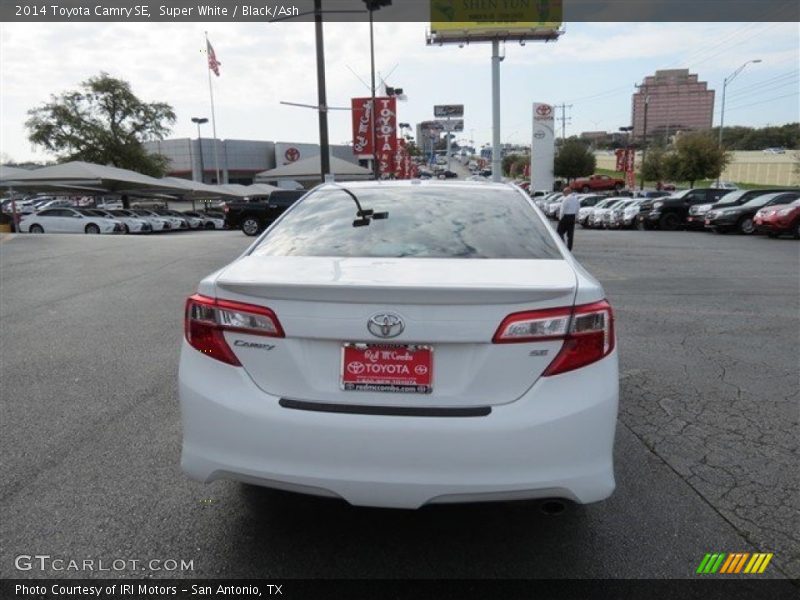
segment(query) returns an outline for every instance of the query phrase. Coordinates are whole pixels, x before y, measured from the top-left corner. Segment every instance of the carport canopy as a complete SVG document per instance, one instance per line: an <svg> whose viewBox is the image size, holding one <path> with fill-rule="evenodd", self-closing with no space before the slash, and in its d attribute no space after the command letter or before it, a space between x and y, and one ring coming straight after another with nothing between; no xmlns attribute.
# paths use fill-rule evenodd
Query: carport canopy
<svg viewBox="0 0 800 600"><path fill-rule="evenodd" d="M255 181L270 181L282 179L307 180L321 180L321 155L311 157L258 173L255 177ZM372 171L356 164L331 155L330 160L330 169L337 179L348 178L366 179L372 177Z"/></svg>

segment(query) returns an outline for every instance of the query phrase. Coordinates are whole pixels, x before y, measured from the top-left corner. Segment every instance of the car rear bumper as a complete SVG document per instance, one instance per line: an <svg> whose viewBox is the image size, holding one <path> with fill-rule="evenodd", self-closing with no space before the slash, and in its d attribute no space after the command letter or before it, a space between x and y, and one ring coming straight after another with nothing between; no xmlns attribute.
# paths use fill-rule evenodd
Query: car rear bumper
<svg viewBox="0 0 800 600"><path fill-rule="evenodd" d="M685 225L687 229L692 230L705 230L705 217L701 215L691 215L687 217Z"/></svg>
<svg viewBox="0 0 800 600"><path fill-rule="evenodd" d="M490 415L477 417L386 416L308 411L281 407L279 398L259 390L244 370L215 361L194 350L184 340L179 371L179 388L183 425L182 469L189 477L206 482L227 479L322 496L340 497L355 505L414 509L429 503L441 503L559 497L586 504L610 497L615 487L612 455L618 404L618 365L616 352L598 362L578 370L538 380L524 396L511 404L493 406ZM351 403L358 404L357 391Z"/></svg>

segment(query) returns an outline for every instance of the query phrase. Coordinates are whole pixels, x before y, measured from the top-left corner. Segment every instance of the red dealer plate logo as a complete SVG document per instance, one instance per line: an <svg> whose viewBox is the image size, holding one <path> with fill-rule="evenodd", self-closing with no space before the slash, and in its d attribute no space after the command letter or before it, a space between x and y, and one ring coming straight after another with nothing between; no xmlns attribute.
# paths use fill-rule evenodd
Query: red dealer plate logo
<svg viewBox="0 0 800 600"><path fill-rule="evenodd" d="M342 350L341 388L347 391L367 391L413 393L432 393L432 367L433 349L428 346L345 344Z"/></svg>

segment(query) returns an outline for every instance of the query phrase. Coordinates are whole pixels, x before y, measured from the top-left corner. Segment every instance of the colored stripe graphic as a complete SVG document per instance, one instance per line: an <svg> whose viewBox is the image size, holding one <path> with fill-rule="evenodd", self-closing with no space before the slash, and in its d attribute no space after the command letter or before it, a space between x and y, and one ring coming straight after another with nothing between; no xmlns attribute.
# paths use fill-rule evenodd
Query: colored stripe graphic
<svg viewBox="0 0 800 600"><path fill-rule="evenodd" d="M738 574L743 572L745 574L759 574L764 572L774 555L773 553L753 553L742 552L738 553L706 553L696 570L696 574Z"/></svg>
<svg viewBox="0 0 800 600"><path fill-rule="evenodd" d="M717 573L723 562L726 557L726 553L713 553L701 573L708 574L713 574Z"/></svg>
<svg viewBox="0 0 800 600"><path fill-rule="evenodd" d="M755 570L763 559L763 555L758 553L754 553L750 561L744 569L744 573L748 574L756 571Z"/></svg>
<svg viewBox="0 0 800 600"><path fill-rule="evenodd" d="M768 553L765 558L763 562L762 562L759 570L758 573L763 573L774 555L773 553Z"/></svg>
<svg viewBox="0 0 800 600"><path fill-rule="evenodd" d="M703 559L698 567L696 571L697 575L705 572L705 568L711 557L711 553L706 553Z"/></svg>
<svg viewBox="0 0 800 600"><path fill-rule="evenodd" d="M729 573L734 565L738 556L737 554L730 554L727 559L724 563L720 571L722 573Z"/></svg>
<svg viewBox="0 0 800 600"><path fill-rule="evenodd" d="M733 570L731 571L734 573L739 573L742 569L747 559L750 555L749 553L742 553L740 559Z"/></svg>

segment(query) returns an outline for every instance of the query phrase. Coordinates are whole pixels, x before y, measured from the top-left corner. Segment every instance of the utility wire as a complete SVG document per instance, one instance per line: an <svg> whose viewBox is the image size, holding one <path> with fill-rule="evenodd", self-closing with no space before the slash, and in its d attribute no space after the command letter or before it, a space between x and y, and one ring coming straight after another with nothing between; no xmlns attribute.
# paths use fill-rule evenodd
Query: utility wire
<svg viewBox="0 0 800 600"><path fill-rule="evenodd" d="M789 86L797 86L800 79L796 79L760 89L752 90L743 94L738 94L735 96L729 96L729 99L734 98L732 99L738 100L752 96L756 96Z"/></svg>
<svg viewBox="0 0 800 600"><path fill-rule="evenodd" d="M783 80L796 78L800 72L800 69L793 71L748 85L738 88L728 95L729 99L746 92L747 90L756 89L763 89L763 87L782 82Z"/></svg>
<svg viewBox="0 0 800 600"><path fill-rule="evenodd" d="M750 104L740 105L736 105L725 109L728 111L755 106L772 102L782 99L796 96L800 95L800 91L789 94L787 94L756 102Z"/></svg>

